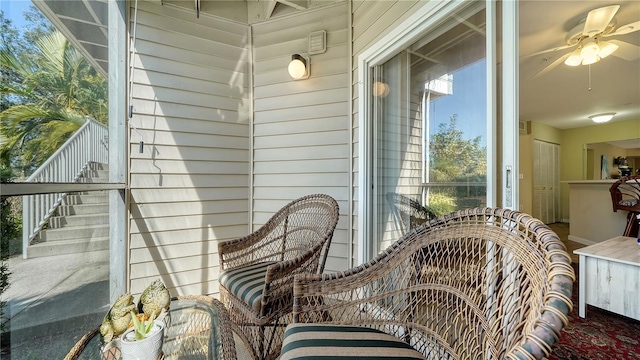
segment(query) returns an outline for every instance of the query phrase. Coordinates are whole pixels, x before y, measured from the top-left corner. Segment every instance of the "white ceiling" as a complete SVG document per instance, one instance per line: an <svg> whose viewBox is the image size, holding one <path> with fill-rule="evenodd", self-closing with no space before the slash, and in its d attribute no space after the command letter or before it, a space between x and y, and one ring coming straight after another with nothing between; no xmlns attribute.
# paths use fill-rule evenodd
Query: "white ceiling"
<svg viewBox="0 0 640 360"><path fill-rule="evenodd" d="M614 19L619 26L640 20L640 1L551 1L529 0L520 2L520 120L539 122L562 129L594 125L587 116L605 112L615 112L616 115L612 121L637 120L640 128L640 59L630 62L612 55L591 66L591 75L588 66L571 67L561 64L544 74L532 79L530 78L549 64L575 48L529 57L524 56L543 50L566 45L565 34L593 9L609 5L617 4L621 6ZM640 46L640 30L626 35L615 36L616 39L635 44Z"/></svg>

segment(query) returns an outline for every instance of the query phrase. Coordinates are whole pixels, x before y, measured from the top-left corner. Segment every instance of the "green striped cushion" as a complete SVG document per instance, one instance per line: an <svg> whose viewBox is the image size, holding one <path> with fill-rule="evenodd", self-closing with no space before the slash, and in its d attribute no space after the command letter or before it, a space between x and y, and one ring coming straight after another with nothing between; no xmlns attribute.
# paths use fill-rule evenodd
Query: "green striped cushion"
<svg viewBox="0 0 640 360"><path fill-rule="evenodd" d="M259 262L261 263L252 264L235 268L222 272L219 276L219 283L227 289L227 291L244 302L257 312L260 312L262 294L264 289L267 267L276 262Z"/></svg>
<svg viewBox="0 0 640 360"><path fill-rule="evenodd" d="M299 323L288 325L285 331L285 337L282 347L280 360L303 359L307 360L324 359L386 359L426 359L423 355L396 337L374 329L355 326L324 324L312 324Z"/></svg>

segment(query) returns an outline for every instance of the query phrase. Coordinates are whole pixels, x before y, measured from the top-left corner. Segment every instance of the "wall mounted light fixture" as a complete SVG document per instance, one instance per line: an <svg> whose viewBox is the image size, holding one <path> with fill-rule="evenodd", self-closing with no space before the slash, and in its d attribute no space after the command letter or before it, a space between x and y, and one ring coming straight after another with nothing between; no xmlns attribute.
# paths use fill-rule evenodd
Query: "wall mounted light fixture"
<svg viewBox="0 0 640 360"><path fill-rule="evenodd" d="M609 113L605 113L589 116L589 117L593 122L598 123L602 123L610 121L616 113L615 112L611 112Z"/></svg>
<svg viewBox="0 0 640 360"><path fill-rule="evenodd" d="M290 62L288 66L288 72L291 77L295 80L307 79L310 75L310 62L308 58L306 58L299 54L293 54Z"/></svg>

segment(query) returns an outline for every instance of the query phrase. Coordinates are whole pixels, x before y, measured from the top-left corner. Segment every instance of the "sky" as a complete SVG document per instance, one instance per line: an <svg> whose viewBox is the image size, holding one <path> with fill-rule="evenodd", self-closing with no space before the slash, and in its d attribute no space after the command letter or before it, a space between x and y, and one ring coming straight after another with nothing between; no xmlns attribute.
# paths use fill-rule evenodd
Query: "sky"
<svg viewBox="0 0 640 360"><path fill-rule="evenodd" d="M31 6L32 2L28 0L0 0L0 10L4 11L4 16L9 19L11 19L13 24L18 30L22 30L23 27L26 26L26 22L24 19L23 13Z"/></svg>

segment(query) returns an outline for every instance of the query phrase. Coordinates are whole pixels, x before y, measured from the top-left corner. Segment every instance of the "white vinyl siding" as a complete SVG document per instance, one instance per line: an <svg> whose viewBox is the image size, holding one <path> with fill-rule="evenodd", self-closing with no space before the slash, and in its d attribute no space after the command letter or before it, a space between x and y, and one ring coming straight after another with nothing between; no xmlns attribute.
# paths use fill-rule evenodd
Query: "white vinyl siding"
<svg viewBox="0 0 640 360"><path fill-rule="evenodd" d="M285 204L301 196L316 193L325 193L335 198L339 203L341 217L336 229L330 249L325 272L348 269L348 215L351 210L349 206L350 147L349 116L349 59L348 8L345 2L280 18L253 25L254 81L253 166L253 228L256 229ZM307 56L308 34L319 30L326 30L327 49L325 53L310 56L311 74L309 79L293 81L288 74L287 69L292 54L296 53Z"/></svg>
<svg viewBox="0 0 640 360"><path fill-rule="evenodd" d="M360 154L358 153L359 123L358 102L360 101L358 90L359 82L364 79L358 79L358 65L357 60L359 55L366 50L379 39L389 33L421 7L427 5L427 1L408 1L352 1L352 44L351 83L353 94L353 112L351 120L351 125L353 129L354 166L353 181L354 185L353 192L354 200L353 207L355 216L352 218L354 231L351 237L353 241L352 260L354 264L358 263L357 255L359 250L357 246L358 233L358 215L356 211L358 207L358 178L359 174L358 163Z"/></svg>
<svg viewBox="0 0 640 360"><path fill-rule="evenodd" d="M218 241L246 235L249 231L250 103L249 26L201 14L197 19L194 11L174 6L142 1L139 5L132 101L134 112L129 133L130 204L129 287L132 293L138 293L154 279L160 278L174 294L214 294L218 292L217 275L219 271L217 248ZM144 140L144 152L139 154L139 142ZM134 18L132 6L129 20Z"/></svg>

